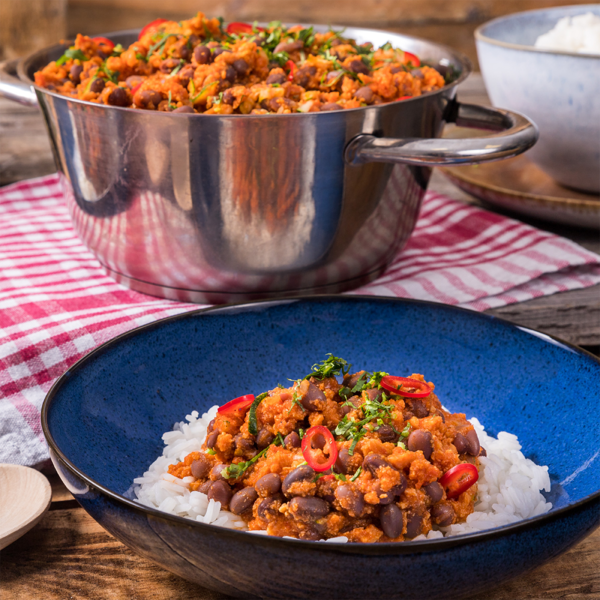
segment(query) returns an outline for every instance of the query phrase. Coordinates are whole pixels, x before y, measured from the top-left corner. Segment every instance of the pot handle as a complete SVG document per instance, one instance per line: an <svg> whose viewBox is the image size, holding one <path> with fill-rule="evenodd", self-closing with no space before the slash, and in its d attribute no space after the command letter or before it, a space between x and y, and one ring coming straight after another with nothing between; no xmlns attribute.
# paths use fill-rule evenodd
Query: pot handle
<svg viewBox="0 0 600 600"><path fill-rule="evenodd" d="M38 103L36 95L31 85L24 83L15 76L18 59L13 59L0 62L0 96L27 106L37 107Z"/></svg>
<svg viewBox="0 0 600 600"><path fill-rule="evenodd" d="M536 125L521 114L508 110L461 103L453 101L448 105L445 117L446 122L455 123L459 126L483 129L500 132L484 137L460 139L437 138L433 139L411 138L399 139L378 137L368 134L361 134L352 139L345 148L345 160L352 165L358 165L370 162L398 163L421 166L466 165L502 159L518 155L533 146L538 139L539 133Z"/></svg>

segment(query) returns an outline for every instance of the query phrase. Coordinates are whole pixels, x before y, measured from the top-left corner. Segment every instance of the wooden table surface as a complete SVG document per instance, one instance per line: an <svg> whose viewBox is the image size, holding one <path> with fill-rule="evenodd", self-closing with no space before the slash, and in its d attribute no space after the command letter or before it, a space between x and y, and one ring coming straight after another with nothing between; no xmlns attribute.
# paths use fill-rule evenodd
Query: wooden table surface
<svg viewBox="0 0 600 600"><path fill-rule="evenodd" d="M0 600L27 600L41 598L51 600L81 599L147 600L211 600L227 596L200 588L135 555L98 525L76 502L55 475L51 475L53 500L50 510L39 524L19 540L0 552ZM600 596L600 529L565 553L525 575L473 598L484 600L553 600L559 598L571 600L598 600ZM600 354L600 285L586 290L572 291L488 311L516 323L541 330ZM0 185L53 172L54 166L44 126L38 112L0 99ZM518 217L529 223L571 239L591 250L600 253L600 235L598 231L579 229ZM475 74L460 88L459 98L469 102L488 104L481 78ZM479 203L449 183L443 175L435 172L429 188L467 202Z"/></svg>

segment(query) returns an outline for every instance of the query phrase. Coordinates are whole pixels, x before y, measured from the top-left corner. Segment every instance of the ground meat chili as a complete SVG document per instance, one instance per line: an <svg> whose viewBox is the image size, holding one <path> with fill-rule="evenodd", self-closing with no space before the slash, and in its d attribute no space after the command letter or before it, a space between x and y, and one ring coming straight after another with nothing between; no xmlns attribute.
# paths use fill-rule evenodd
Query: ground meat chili
<svg viewBox="0 0 600 600"><path fill-rule="evenodd" d="M319 33L299 25L288 28L275 21L263 28L243 23L231 23L224 29L221 19L209 19L199 12L195 18L179 22L157 19L142 29L138 40L126 48L105 38L79 35L62 57L35 73L35 84L66 96L103 104L148 110L218 114L251 114L315 112L355 108L407 99L442 87L445 83L441 73L423 64L417 56L386 44L377 50L369 43L359 45L338 31Z"/></svg>
<svg viewBox="0 0 600 600"><path fill-rule="evenodd" d="M388 373L359 371L351 375L346 360L330 356L320 364L313 366L313 371L287 388L280 386L256 396L248 395L224 405L210 424L202 451L189 454L183 461L169 467L168 472L177 478L194 477L189 490L203 492L245 521L250 530L266 530L271 535L313 540L344 536L351 542L384 542L409 540L432 529L462 522L473 512L477 491L479 455L484 453L473 427L462 414L452 414L444 410L433 390L434 386L417 373L403 379L399 390L391 391L381 385ZM419 398L403 396L402 387L409 393L419 390Z"/></svg>

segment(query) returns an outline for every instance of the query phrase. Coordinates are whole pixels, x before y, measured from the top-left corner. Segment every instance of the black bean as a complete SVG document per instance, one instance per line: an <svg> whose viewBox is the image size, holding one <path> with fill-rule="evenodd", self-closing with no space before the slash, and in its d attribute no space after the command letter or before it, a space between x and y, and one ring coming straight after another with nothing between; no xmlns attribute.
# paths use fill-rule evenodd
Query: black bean
<svg viewBox="0 0 600 600"><path fill-rule="evenodd" d="M443 489L441 485L437 482L432 483L427 485L423 488L427 494L431 499L435 503L442 499L443 495Z"/></svg>
<svg viewBox="0 0 600 600"><path fill-rule="evenodd" d="M410 402L411 409L414 415L415 416L421 419L426 417L430 414L425 404L422 400L416 399L411 399Z"/></svg>
<svg viewBox="0 0 600 600"><path fill-rule="evenodd" d="M230 501L232 497L232 492L230 487L228 483L223 480L219 480L213 482L209 489L207 494L208 498L221 503L221 508L226 509L229 505Z"/></svg>
<svg viewBox="0 0 600 600"><path fill-rule="evenodd" d="M286 79L286 75L283 73L276 72L271 74L267 77L266 82L268 84L281 84L285 83Z"/></svg>
<svg viewBox="0 0 600 600"><path fill-rule="evenodd" d="M329 503L322 499L317 497L294 497L289 503L289 508L292 515L301 520L308 520L313 521L323 517L329 513L330 507Z"/></svg>
<svg viewBox="0 0 600 600"><path fill-rule="evenodd" d="M194 58L198 64L207 64L211 62L212 55L210 50L207 46L200 45L195 48L194 53Z"/></svg>
<svg viewBox="0 0 600 600"><path fill-rule="evenodd" d="M394 442L394 443L398 440L399 436L394 430L394 428L389 425L382 425L375 429L380 438L384 442Z"/></svg>
<svg viewBox="0 0 600 600"><path fill-rule="evenodd" d="M365 505L364 500L364 496L360 490L354 488L350 485L340 485L335 492L335 496L343 508L353 517L359 517L363 511Z"/></svg>
<svg viewBox="0 0 600 600"><path fill-rule="evenodd" d="M243 455L256 454L254 443L254 436L250 439L246 437L241 433L239 433L234 437L235 449L235 454L239 456Z"/></svg>
<svg viewBox="0 0 600 600"><path fill-rule="evenodd" d="M456 449L459 454L463 454L467 451L468 447L468 440L464 435L459 432L454 437L453 443Z"/></svg>
<svg viewBox="0 0 600 600"><path fill-rule="evenodd" d="M200 485L197 491L201 492L202 493L207 494L209 490L213 483L213 481L211 480L207 480L207 481Z"/></svg>
<svg viewBox="0 0 600 600"><path fill-rule="evenodd" d="M259 449L263 449L270 445L273 440L275 436L266 429L261 429L258 433L256 440L256 444Z"/></svg>
<svg viewBox="0 0 600 600"><path fill-rule="evenodd" d="M156 109L162 100L162 95L158 92L154 90L144 90L139 93L139 98L143 105L147 107L153 105Z"/></svg>
<svg viewBox="0 0 600 600"><path fill-rule="evenodd" d="M235 70L240 77L243 77L248 72L249 68L249 66L247 62L243 59L236 59L232 64L233 69Z"/></svg>
<svg viewBox="0 0 600 600"><path fill-rule="evenodd" d="M366 372L362 370L352 374L348 374L344 377L343 381L343 385L351 390L355 387L358 382L365 373Z"/></svg>
<svg viewBox="0 0 600 600"><path fill-rule="evenodd" d="M432 435L429 431L421 430L414 430L409 436L407 446L408 450L415 452L421 450L424 456L428 461L433 451Z"/></svg>
<svg viewBox="0 0 600 600"><path fill-rule="evenodd" d="M335 103L327 103L323 105L322 105L320 109L321 112L325 112L332 111L342 110L342 108L339 104Z"/></svg>
<svg viewBox="0 0 600 600"><path fill-rule="evenodd" d="M281 480L278 474L273 473L269 473L259 478L255 485L256 490L261 497L271 496L279 492L281 488Z"/></svg>
<svg viewBox="0 0 600 600"><path fill-rule="evenodd" d="M360 88L355 92L355 98L365 102L367 104L371 104L374 98L374 94L372 90L369 86L364 86Z"/></svg>
<svg viewBox="0 0 600 600"><path fill-rule="evenodd" d="M218 430L214 430L207 438L206 442L207 448L212 449L213 449L217 441L218 435L219 437L219 432Z"/></svg>
<svg viewBox="0 0 600 600"><path fill-rule="evenodd" d="M381 528L387 537L394 539L401 535L403 527L403 519L402 512L396 504L390 504L385 506L381 509L379 519L380 517Z"/></svg>
<svg viewBox="0 0 600 600"><path fill-rule="evenodd" d="M115 87L109 95L107 99L108 104L113 106L117 106L124 107L130 105L129 97L125 89L121 87Z"/></svg>
<svg viewBox="0 0 600 600"><path fill-rule="evenodd" d="M280 494L276 494L276 495L268 497L262 500L258 506L257 511L258 517L264 520L268 520L268 516L269 517L275 516L279 514L279 508L284 500L283 496Z"/></svg>
<svg viewBox="0 0 600 600"><path fill-rule="evenodd" d="M99 93L103 90L105 86L105 82L103 79L99 78L95 78L92 82L90 86L90 91L97 93Z"/></svg>
<svg viewBox="0 0 600 600"><path fill-rule="evenodd" d="M407 526L406 537L410 539L414 538L421 533L422 517L418 515L413 515L408 517L407 522Z"/></svg>
<svg viewBox="0 0 600 600"><path fill-rule="evenodd" d="M302 481L315 479L314 478L316 474L314 470L308 465L301 465L289 473L284 479L282 485L282 489L283 493L287 495L292 484Z"/></svg>
<svg viewBox="0 0 600 600"><path fill-rule="evenodd" d="M287 449L292 449L301 447L301 440L297 432L292 432L284 438L284 443Z"/></svg>
<svg viewBox="0 0 600 600"><path fill-rule="evenodd" d="M474 456L478 456L480 452L480 445L477 434L474 429L470 429L466 435L467 445L467 451L470 455Z"/></svg>
<svg viewBox="0 0 600 600"><path fill-rule="evenodd" d="M175 113L195 113L194 109L191 106L185 105L181 106L171 112Z"/></svg>
<svg viewBox="0 0 600 600"><path fill-rule="evenodd" d="M350 458L348 448L343 447L338 451L338 456L334 465L334 470L338 473L347 474Z"/></svg>
<svg viewBox="0 0 600 600"><path fill-rule="evenodd" d="M230 511L236 515L240 515L251 507L259 496L253 487L249 486L235 493L230 501Z"/></svg>
<svg viewBox="0 0 600 600"><path fill-rule="evenodd" d="M204 454L200 453L199 459L192 462L191 467L191 473L195 478L200 479L206 478L211 468L211 463L207 457Z"/></svg>
<svg viewBox="0 0 600 600"><path fill-rule="evenodd" d="M377 485L374 490L377 494L378 498L378 503L381 505L387 505L391 504L394 500L395 496L394 492L391 490L385 492L381 490Z"/></svg>
<svg viewBox="0 0 600 600"><path fill-rule="evenodd" d="M452 524L454 518L455 512L452 506L448 504L436 504L431 510L431 517L434 522L440 527L444 527L448 526Z"/></svg>
<svg viewBox="0 0 600 600"><path fill-rule="evenodd" d="M211 478L214 480L222 480L224 479L222 475L221 474L222 471L227 468L227 465L221 463L213 467L211 471Z"/></svg>
<svg viewBox="0 0 600 600"><path fill-rule="evenodd" d="M75 64L70 68L69 75L70 78L76 85L80 83L80 77L83 70L83 68L81 65L77 65Z"/></svg>
<svg viewBox="0 0 600 600"><path fill-rule="evenodd" d="M389 463L379 455L375 454L368 454L364 459L362 465L363 469L367 470L375 477L377 476L377 472L379 468L386 467L390 467Z"/></svg>
<svg viewBox="0 0 600 600"><path fill-rule="evenodd" d="M351 60L347 67L349 71L359 74L357 73L367 74L371 71L362 59L358 58Z"/></svg>
<svg viewBox="0 0 600 600"><path fill-rule="evenodd" d="M230 105L233 105L235 100L235 96L232 91L231 89L226 89L223 95L223 103Z"/></svg>
<svg viewBox="0 0 600 600"><path fill-rule="evenodd" d="M236 72L234 68L230 66L226 66L228 67L225 70L224 79L230 83L234 83L236 78Z"/></svg>
<svg viewBox="0 0 600 600"><path fill-rule="evenodd" d="M394 495L399 497L403 494L407 487L408 483L406 478L404 474L400 473L400 479L399 483L390 490Z"/></svg>
<svg viewBox="0 0 600 600"><path fill-rule="evenodd" d="M325 401L326 397L322 391L314 384L312 382L308 382L308 388L306 392L301 399L301 403L304 408L310 412L316 411L318 410L317 401Z"/></svg>

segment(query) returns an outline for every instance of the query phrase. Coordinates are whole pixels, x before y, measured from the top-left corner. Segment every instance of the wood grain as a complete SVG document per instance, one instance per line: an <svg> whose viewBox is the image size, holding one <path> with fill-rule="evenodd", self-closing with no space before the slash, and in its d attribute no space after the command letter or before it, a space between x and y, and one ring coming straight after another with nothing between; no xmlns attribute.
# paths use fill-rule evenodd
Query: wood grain
<svg viewBox="0 0 600 600"><path fill-rule="evenodd" d="M96 600L225 600L227 596L207 590L188 582L137 556L111 536L80 508L49 511L38 526L0 553L0 585L2 600L27 600L42 597L39 590L44 590L44 600L91 599ZM472 599L491 600L549 600L559 598L574 600L596 600L600 595L600 531L599 529L569 551L538 569Z"/></svg>

